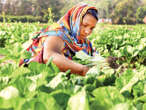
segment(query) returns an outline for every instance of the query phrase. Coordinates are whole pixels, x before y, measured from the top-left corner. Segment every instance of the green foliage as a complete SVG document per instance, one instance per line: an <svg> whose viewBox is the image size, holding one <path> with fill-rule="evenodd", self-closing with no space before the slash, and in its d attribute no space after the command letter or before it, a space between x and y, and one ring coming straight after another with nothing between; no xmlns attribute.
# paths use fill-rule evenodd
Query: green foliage
<svg viewBox="0 0 146 110"><path fill-rule="evenodd" d="M63 110L67 107L67 103L69 99L70 95L62 90L57 90L53 92L49 95L53 96L56 101L63 109ZM62 101L62 99L63 99L63 100Z"/></svg>
<svg viewBox="0 0 146 110"><path fill-rule="evenodd" d="M0 109L5 110L5 109L12 110L25 110L29 109L34 110L66 110L79 110L116 110L120 108L122 110L142 110L146 108L146 90L145 55L145 35L145 25L139 25L131 26L127 25L123 26L98 24L92 35L89 37L99 53L96 57L89 56L84 53L78 53L75 59L76 61L94 68L92 69L94 74L89 74L84 77L68 73L71 71L64 72L60 72L56 65L52 63L52 58L50 58L47 64L40 64L36 62L31 62L26 69L26 67L18 67L19 60L22 56L29 58L31 54L25 53L24 56L24 51L30 44L33 36L35 36L31 34L38 31L42 28L48 26L43 24L35 23L30 24L30 23L7 23L3 24L0 24L0 40L5 39L0 49L0 55L4 55L0 60ZM104 57L108 57L109 56L115 56L121 58L123 58L122 61L117 62L121 66L117 69L107 68L107 64L102 66L104 67L100 68L103 63L98 61L104 61Z"/></svg>
<svg viewBox="0 0 146 110"><path fill-rule="evenodd" d="M138 24L139 23L143 23L143 20L146 15L146 6L141 6L143 7L139 7L136 12L136 16Z"/></svg>
<svg viewBox="0 0 146 110"><path fill-rule="evenodd" d="M81 91L70 97L69 101L68 102L67 110L89 110L89 103L87 97L86 91L83 89Z"/></svg>
<svg viewBox="0 0 146 110"><path fill-rule="evenodd" d="M9 15L5 15L5 17L1 16L0 17L0 22L32 22L30 23L35 22L43 22L41 23L46 22L49 20L45 18L47 17L43 18L40 16L35 17L30 15L20 16Z"/></svg>
<svg viewBox="0 0 146 110"><path fill-rule="evenodd" d="M21 96L23 97L27 96L25 95L29 93L29 88L32 83L32 81L31 80L24 77L19 77L15 79L14 84L15 87L18 88L19 91Z"/></svg>
<svg viewBox="0 0 146 110"><path fill-rule="evenodd" d="M145 43L144 43L146 39L143 37L146 35L145 32L145 25L133 26L127 25L123 27L124 26L109 25L109 27L105 25L99 25L98 27L97 25L96 31L95 33L91 35L90 39L93 41L93 44L96 48L98 52L104 56L114 56L121 57L125 58L122 60L125 62L133 63L137 61L137 63L144 63L145 51ZM104 30L104 32L101 32L101 30ZM91 36L97 36L95 37L97 38Z"/></svg>
<svg viewBox="0 0 146 110"><path fill-rule="evenodd" d="M141 72L136 71L136 70L134 71L130 70L130 69L126 71L124 71L126 72L122 74L121 77L117 78L115 83L116 87L120 90L121 93L127 97L127 95L132 97L134 95L136 97L144 95L144 89L145 81L144 81L146 78L144 77L145 73L146 75L144 67L142 65L141 68L138 70ZM136 89L139 88L138 90ZM133 90L133 94L132 92Z"/></svg>
<svg viewBox="0 0 146 110"><path fill-rule="evenodd" d="M117 78L115 83L117 88L120 90L131 80L134 75L135 74L131 71L133 70L127 70L126 72L125 70L125 74L124 72L121 77Z"/></svg>
<svg viewBox="0 0 146 110"><path fill-rule="evenodd" d="M138 81L133 87L133 94L135 97L139 97L144 95L146 90L145 85L146 87L146 81L142 80L143 81Z"/></svg>
<svg viewBox="0 0 146 110"><path fill-rule="evenodd" d="M110 110L116 110L120 108L120 110L137 110L132 104L128 103L121 103L116 105Z"/></svg>
<svg viewBox="0 0 146 110"><path fill-rule="evenodd" d="M95 89L92 93L95 98L95 99L91 101L91 110L102 110L100 109L104 110L108 110L114 105L124 102L125 100L124 98L116 88L111 86L107 86L109 87L102 87Z"/></svg>
<svg viewBox="0 0 146 110"><path fill-rule="evenodd" d="M36 0L14 0L16 1L6 0L8 1L4 4L1 3L3 1L0 1L0 3L1 7L5 7L3 8L1 8L0 12L3 17L0 17L0 21L9 22L21 21L22 22L44 22L57 21L72 7L77 4L81 2L89 4L94 6L97 7L99 14L99 18L112 18L113 23L120 24L129 24L142 23L141 20L142 19L143 19L139 11L137 13L135 17L135 14L136 12L139 7L144 6L145 6L146 2L145 0L128 0L130 1L124 0L91 0L69 0L71 1L63 0L40 0L42 1ZM47 10L50 9L51 9L51 13ZM12 15L9 17L5 15L7 15ZM25 17L20 17L20 16L24 16Z"/></svg>
<svg viewBox="0 0 146 110"><path fill-rule="evenodd" d="M113 12L113 16L112 14L111 16L113 20L113 23L118 24L116 23L121 24L135 24L136 22L136 18L134 14L132 13L136 13L137 8L139 5L139 0L132 0L126 1L128 0L121 0L123 1L119 1L116 5Z"/></svg>
<svg viewBox="0 0 146 110"><path fill-rule="evenodd" d="M53 97L48 95L49 94L43 93L39 93L36 98L34 98L25 102L22 106L21 109L24 110L30 110L28 109L35 110L49 110L47 109L54 110L60 110L60 106L58 105L56 101Z"/></svg>

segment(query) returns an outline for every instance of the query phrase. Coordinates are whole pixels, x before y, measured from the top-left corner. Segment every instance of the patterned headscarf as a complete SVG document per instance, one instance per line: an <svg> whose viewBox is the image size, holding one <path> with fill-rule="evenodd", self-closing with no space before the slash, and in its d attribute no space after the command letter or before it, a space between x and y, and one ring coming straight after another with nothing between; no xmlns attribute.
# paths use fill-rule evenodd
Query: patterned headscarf
<svg viewBox="0 0 146 110"><path fill-rule="evenodd" d="M45 39L49 36L56 36L61 37L61 38L64 42L64 49L62 50L65 56L69 58L70 60L74 56L75 52L82 50L86 53L90 55L92 55L93 51L92 46L89 40L87 39L80 39L80 24L82 21L83 16L85 15L88 9L91 9L98 10L94 7L90 6L86 4L78 4L69 10L57 23L53 24L52 25L47 27L46 29L42 30L33 38L33 42L27 50L27 51L31 52L33 57L35 56L36 57L35 60L41 63L43 63L43 47ZM28 62L28 58L26 61Z"/></svg>

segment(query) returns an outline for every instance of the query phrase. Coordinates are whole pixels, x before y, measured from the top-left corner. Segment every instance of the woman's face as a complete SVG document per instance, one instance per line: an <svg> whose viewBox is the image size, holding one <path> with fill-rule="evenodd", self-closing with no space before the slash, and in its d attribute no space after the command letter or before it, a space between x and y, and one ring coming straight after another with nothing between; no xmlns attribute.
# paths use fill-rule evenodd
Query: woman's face
<svg viewBox="0 0 146 110"><path fill-rule="evenodd" d="M87 36L91 34L96 25L97 21L97 19L93 16L90 14L86 14L84 17L82 22L80 26L80 37L81 39L85 39Z"/></svg>

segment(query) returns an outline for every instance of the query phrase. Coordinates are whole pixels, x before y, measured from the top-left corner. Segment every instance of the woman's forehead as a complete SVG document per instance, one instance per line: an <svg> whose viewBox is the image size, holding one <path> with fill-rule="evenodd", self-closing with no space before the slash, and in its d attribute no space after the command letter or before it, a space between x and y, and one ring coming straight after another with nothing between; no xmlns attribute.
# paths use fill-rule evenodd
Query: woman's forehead
<svg viewBox="0 0 146 110"><path fill-rule="evenodd" d="M86 14L83 19L82 22L82 24L96 24L97 23L97 19L90 14Z"/></svg>

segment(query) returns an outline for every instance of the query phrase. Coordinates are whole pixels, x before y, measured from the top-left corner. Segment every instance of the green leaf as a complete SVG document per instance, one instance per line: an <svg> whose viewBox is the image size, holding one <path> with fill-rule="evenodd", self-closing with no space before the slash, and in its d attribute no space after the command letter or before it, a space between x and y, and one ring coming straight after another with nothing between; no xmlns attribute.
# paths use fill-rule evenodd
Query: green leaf
<svg viewBox="0 0 146 110"><path fill-rule="evenodd" d="M52 58L51 56L46 64L48 67L50 65L53 60L53 56Z"/></svg>
<svg viewBox="0 0 146 110"><path fill-rule="evenodd" d="M120 90L121 89L130 81L130 78L131 80L134 75L133 71L130 69L129 69L127 70L118 78L117 78L115 83L117 88Z"/></svg>
<svg viewBox="0 0 146 110"><path fill-rule="evenodd" d="M84 89L81 89L83 90L70 97L69 101L68 102L67 109L65 110L89 110L89 103L87 97L87 95Z"/></svg>
<svg viewBox="0 0 146 110"><path fill-rule="evenodd" d="M63 76L67 75L66 74L62 72L59 72L61 73L57 73L59 74L53 78L49 83L48 85L47 83L47 87L49 87L53 88L53 89L58 87L62 85L64 78L63 80Z"/></svg>
<svg viewBox="0 0 146 110"><path fill-rule="evenodd" d="M42 72L39 74L31 76L28 76L26 77L32 81L32 85L31 83L30 87L31 85L30 90L32 91L36 91L34 90L40 87L40 86L48 84L47 83L46 77L47 79L48 77L48 73L46 72Z"/></svg>
<svg viewBox="0 0 146 110"><path fill-rule="evenodd" d="M53 92L49 95L53 96L57 103L58 104L62 107L63 110L66 109L68 100L69 100L70 95L64 91L62 90L57 90Z"/></svg>
<svg viewBox="0 0 146 110"><path fill-rule="evenodd" d="M134 101L135 102L139 101L142 102L146 103L146 95L143 95L143 96L135 98Z"/></svg>
<svg viewBox="0 0 146 110"><path fill-rule="evenodd" d="M77 51L75 57L82 60L87 60L91 58L91 56L87 55L85 52L81 51L78 52Z"/></svg>
<svg viewBox="0 0 146 110"><path fill-rule="evenodd" d="M100 70L99 65L95 65L97 66L94 66L88 70L88 73L87 71L86 76L98 76L100 74Z"/></svg>
<svg viewBox="0 0 146 110"><path fill-rule="evenodd" d="M0 66L0 76L4 76L11 75L16 68L16 65L8 64L3 65L5 66Z"/></svg>
<svg viewBox="0 0 146 110"><path fill-rule="evenodd" d="M0 97L1 97L7 100L13 98L18 97L19 96L19 92L18 89L12 86L9 86L5 88L1 91L0 92Z"/></svg>
<svg viewBox="0 0 146 110"><path fill-rule="evenodd" d="M44 106L47 110L62 110L62 106L59 106L59 105L55 98L52 96L46 93L42 92L41 91L38 95L36 100L38 101L36 101L38 104L38 102L43 104L40 104L40 106ZM35 105L34 106L37 104L35 102ZM41 108L40 107L40 109L41 109ZM35 110L35 109L34 108L34 110ZM43 110L43 109L42 108L42 110Z"/></svg>
<svg viewBox="0 0 146 110"><path fill-rule="evenodd" d="M134 106L128 103L121 103L116 105L111 109L109 110L137 110Z"/></svg>
<svg viewBox="0 0 146 110"><path fill-rule="evenodd" d="M37 62L32 62L29 64L28 69L30 69L32 71L33 74L30 75L36 75L42 72L47 72L48 73L48 75L55 74L54 72L58 73L58 71L56 72L56 70L53 70L54 68L52 69L51 67L49 67L46 65L45 64L41 64ZM55 68L55 69L57 69Z"/></svg>
<svg viewBox="0 0 146 110"><path fill-rule="evenodd" d="M9 84L10 79L11 78L7 76L1 77L0 75L0 90L1 90Z"/></svg>
<svg viewBox="0 0 146 110"><path fill-rule="evenodd" d="M144 95L144 89L146 88L144 88L146 84L146 81L144 80L140 81L139 81L132 87L133 91L133 95L136 97L139 97L143 95Z"/></svg>
<svg viewBox="0 0 146 110"><path fill-rule="evenodd" d="M0 49L0 55L4 55L7 56L9 54L11 53L7 50L9 49L1 48Z"/></svg>
<svg viewBox="0 0 146 110"><path fill-rule="evenodd" d="M146 103L144 103L143 106L143 110L146 110Z"/></svg>
<svg viewBox="0 0 146 110"><path fill-rule="evenodd" d="M34 110L47 110L47 109L44 104L40 102L36 102L34 106Z"/></svg>
<svg viewBox="0 0 146 110"><path fill-rule="evenodd" d="M34 107L36 100L37 99L32 99L28 101L27 101L21 106L21 110L36 110L34 108L36 107Z"/></svg>
<svg viewBox="0 0 146 110"><path fill-rule="evenodd" d="M94 99L91 103L90 101L91 105L91 109L94 110L108 110L115 105L121 103L125 102L125 99L124 98L116 88L111 86L107 86L109 87L102 87L95 89L92 93L95 98Z"/></svg>
<svg viewBox="0 0 146 110"><path fill-rule="evenodd" d="M138 71L134 70L136 71L132 71L132 74L134 74L132 78L128 79L129 81L128 80L127 84L123 85L125 86L121 88L123 89L120 90L121 93L125 91L131 91L132 86L140 80L143 80L145 75L145 71L146 69L142 70L141 69ZM125 79L127 76L126 74ZM142 69L143 69L143 68L142 67Z"/></svg>
<svg viewBox="0 0 146 110"><path fill-rule="evenodd" d="M13 84L19 91L21 96L27 96L29 94L31 85L32 84L32 80L29 79L24 77L25 76L19 76L21 77L17 77L13 83Z"/></svg>
<svg viewBox="0 0 146 110"><path fill-rule="evenodd" d="M10 77L15 78L19 76L26 75L24 74L29 74L30 72L31 71L27 68L23 67L17 67L12 73L10 76Z"/></svg>
<svg viewBox="0 0 146 110"><path fill-rule="evenodd" d="M3 100L5 99L0 98L0 110L21 110L21 106L25 103L25 99L20 97L16 97L18 98L14 98L7 100Z"/></svg>

